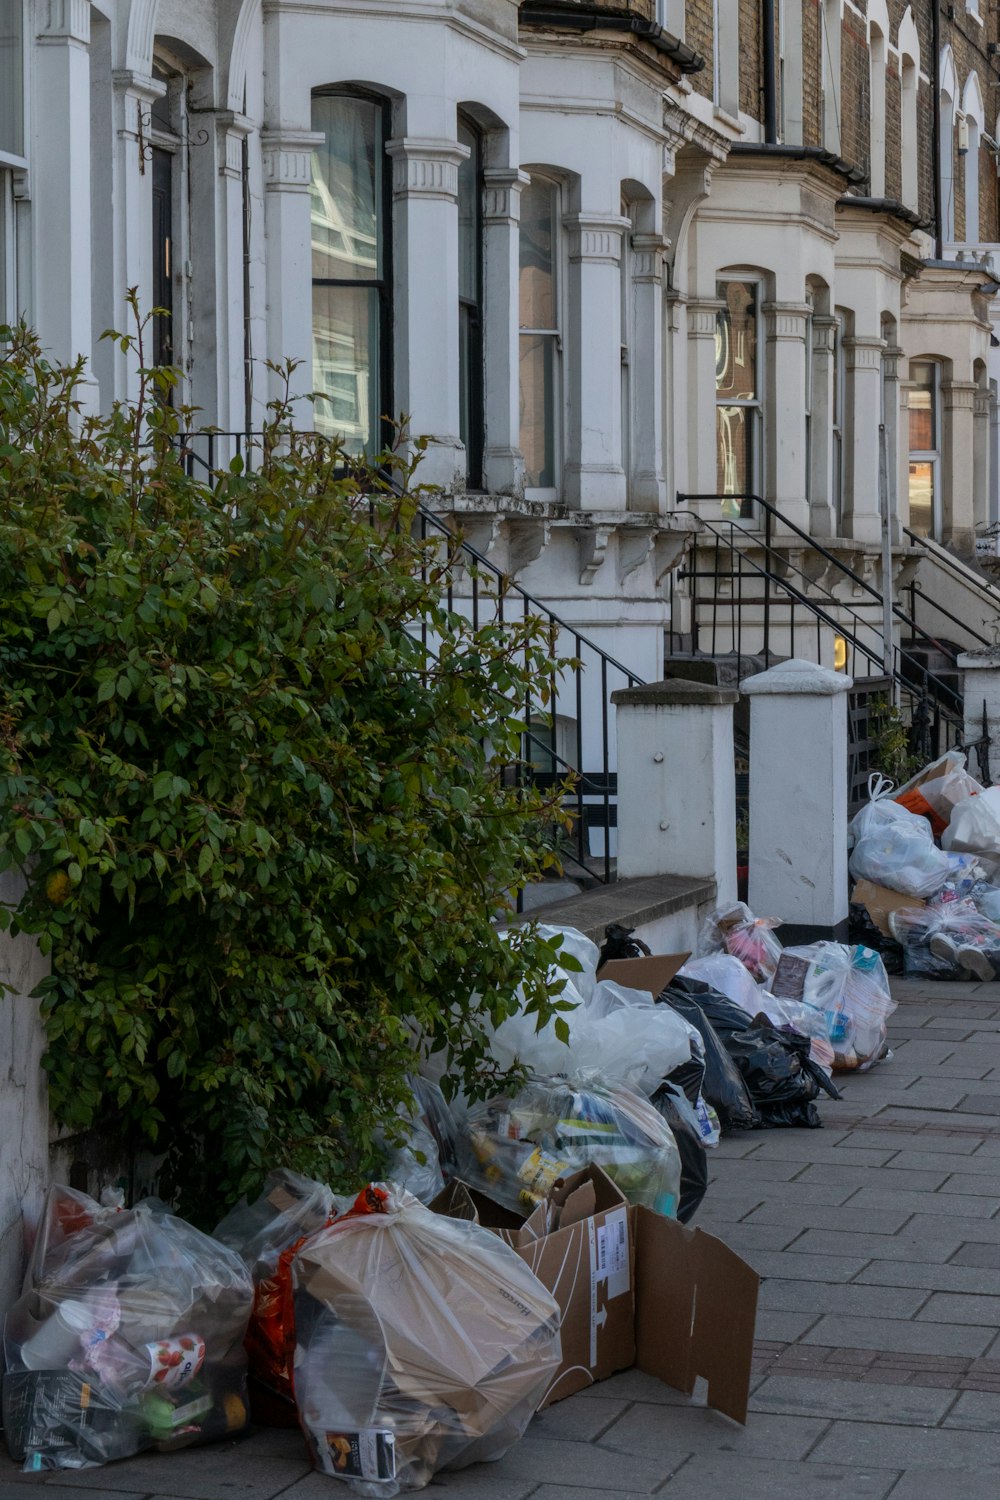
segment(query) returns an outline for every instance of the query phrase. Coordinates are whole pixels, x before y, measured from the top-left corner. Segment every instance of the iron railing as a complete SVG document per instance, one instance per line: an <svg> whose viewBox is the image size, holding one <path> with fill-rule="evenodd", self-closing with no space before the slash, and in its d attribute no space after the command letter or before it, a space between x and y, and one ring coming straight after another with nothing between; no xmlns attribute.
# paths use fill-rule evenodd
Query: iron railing
<svg viewBox="0 0 1000 1500"><path fill-rule="evenodd" d="M964 568L941 546L904 527L902 532L910 544L923 550L931 564L948 574L974 596L978 595L985 612L981 622L988 630L991 623L1000 624L1000 597L989 581ZM930 609L938 619L946 622L942 632L950 625L956 626L967 636L971 636L978 646L995 649L997 641L969 624L967 620L959 617L931 597L921 585L919 579L914 578L904 588L909 597L909 613L915 619L919 608Z"/></svg>
<svg viewBox="0 0 1000 1500"><path fill-rule="evenodd" d="M441 546L421 550L423 577L439 582L447 608L466 617L476 631L486 625L522 625L531 618L542 621L553 643L553 654L571 663L547 683L549 702L544 709L529 698L524 705L523 758L519 765L503 768L509 780L526 780L539 789L555 792L569 786L561 802L572 819L572 835L557 848L561 861L589 883L609 883L616 877L617 781L612 693L619 688L643 685L643 679L517 583L505 571L470 544L448 521L420 504L413 526L419 540ZM239 457L249 471L260 461L261 433L207 431L179 435L177 445L184 468L191 476L209 478ZM419 627L423 646L432 651L433 637L425 622ZM382 476L386 487L398 492L398 487L389 475Z"/></svg>
<svg viewBox="0 0 1000 1500"><path fill-rule="evenodd" d="M963 742L964 722L956 647L924 630L901 604L894 603L892 613L906 639L886 645L882 629L882 592L819 541L760 497L678 494L678 503L734 499L756 508L749 520L717 520L699 515L701 533L692 546L691 563L675 575L687 587L690 616L689 649L693 655L735 655L742 676L742 660L762 657L765 663L797 655L828 662L839 648L842 668L857 681L885 676L889 697L903 709L914 753L928 760ZM683 650L684 640L674 627L677 613L672 600L669 654ZM855 604L831 586L834 579L862 603ZM813 563L805 567L794 553L804 553ZM752 520L760 515L764 525L755 530Z"/></svg>

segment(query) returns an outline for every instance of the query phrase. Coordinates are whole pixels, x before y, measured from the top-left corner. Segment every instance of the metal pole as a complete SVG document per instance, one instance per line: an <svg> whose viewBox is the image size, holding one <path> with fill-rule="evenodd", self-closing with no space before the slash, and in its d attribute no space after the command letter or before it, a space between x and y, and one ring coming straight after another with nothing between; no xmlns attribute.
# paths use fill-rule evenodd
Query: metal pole
<svg viewBox="0 0 1000 1500"><path fill-rule="evenodd" d="M890 692L894 703L898 701L894 672L892 544L892 521L889 504L887 437L885 423L879 423L879 506L882 536L882 602L883 664L885 675L890 679Z"/></svg>

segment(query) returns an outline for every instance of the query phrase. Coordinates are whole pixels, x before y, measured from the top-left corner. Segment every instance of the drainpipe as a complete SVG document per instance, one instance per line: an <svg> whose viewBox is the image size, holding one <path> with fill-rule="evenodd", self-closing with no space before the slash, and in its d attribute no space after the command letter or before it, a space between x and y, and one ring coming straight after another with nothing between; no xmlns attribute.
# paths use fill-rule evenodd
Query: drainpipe
<svg viewBox="0 0 1000 1500"><path fill-rule="evenodd" d="M940 0L932 0L931 11L932 33L932 64L931 75L932 97L932 123L933 139L932 154L935 236L935 258L939 261L943 259L943 216L941 154L942 149L941 134L940 70L941 26Z"/></svg>
<svg viewBox="0 0 1000 1500"><path fill-rule="evenodd" d="M777 102L775 40L775 0L762 0L762 17L763 35L762 42L764 125L764 139L766 144L772 145L777 143Z"/></svg>

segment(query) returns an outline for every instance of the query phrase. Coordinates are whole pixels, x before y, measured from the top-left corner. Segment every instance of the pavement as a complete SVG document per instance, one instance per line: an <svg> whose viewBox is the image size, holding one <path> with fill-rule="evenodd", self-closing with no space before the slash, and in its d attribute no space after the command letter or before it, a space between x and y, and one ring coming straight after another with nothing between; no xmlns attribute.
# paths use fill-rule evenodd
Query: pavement
<svg viewBox="0 0 1000 1500"><path fill-rule="evenodd" d="M755 1373L749 1420L744 1428L707 1409L698 1391L691 1400L634 1371L617 1376L547 1410L502 1461L438 1478L426 1491L429 1500L587 1500L662 1496L673 1500L999 1500L1000 1472L1000 985L893 981L899 1007L889 1024L895 1057L870 1073L843 1079L843 1100L820 1104L825 1129L753 1132L725 1139L711 1157L712 1184L695 1222L724 1238L762 1274ZM128 1460L99 1470L23 1476L8 1459L0 1463L0 1500L25 1500L28 1487L50 1487L53 1500L278 1500L318 1500L338 1494L336 1482L311 1472L298 1433L260 1430L234 1443Z"/></svg>

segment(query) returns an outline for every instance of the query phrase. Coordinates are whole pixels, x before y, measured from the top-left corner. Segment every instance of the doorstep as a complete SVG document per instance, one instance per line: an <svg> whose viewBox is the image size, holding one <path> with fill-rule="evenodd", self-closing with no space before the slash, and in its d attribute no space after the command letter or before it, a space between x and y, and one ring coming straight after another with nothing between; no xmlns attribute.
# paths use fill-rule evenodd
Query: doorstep
<svg viewBox="0 0 1000 1500"><path fill-rule="evenodd" d="M607 926L613 923L635 929L643 937L643 928L670 927L686 916L697 920L702 908L714 901L717 887L713 880L664 875L623 880L593 888L562 901L552 903L516 917L510 925L518 925L529 920L537 920L549 925L573 927L599 945L603 943Z"/></svg>

